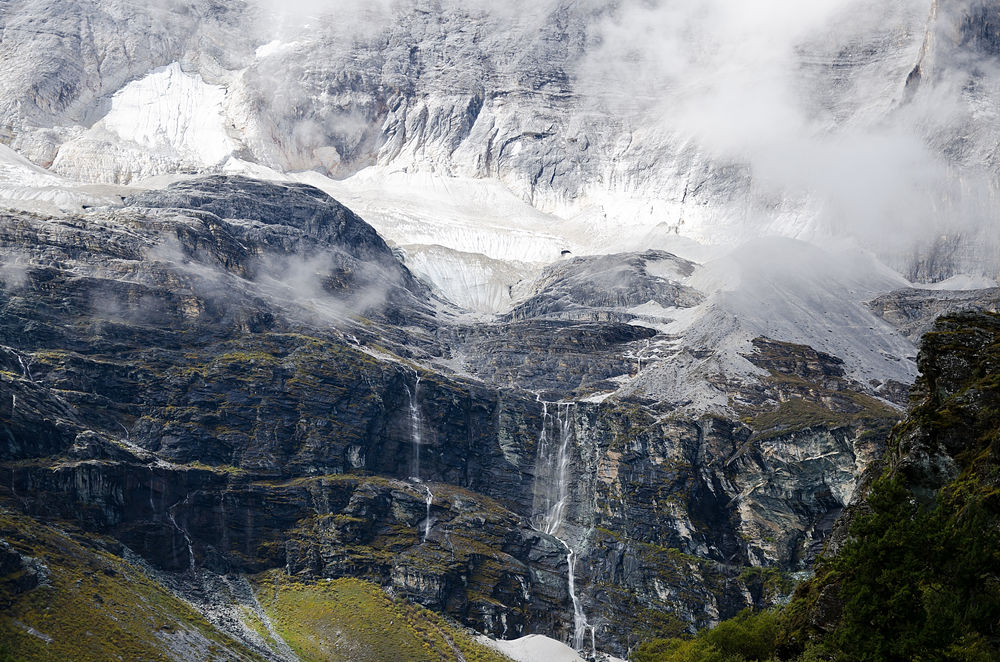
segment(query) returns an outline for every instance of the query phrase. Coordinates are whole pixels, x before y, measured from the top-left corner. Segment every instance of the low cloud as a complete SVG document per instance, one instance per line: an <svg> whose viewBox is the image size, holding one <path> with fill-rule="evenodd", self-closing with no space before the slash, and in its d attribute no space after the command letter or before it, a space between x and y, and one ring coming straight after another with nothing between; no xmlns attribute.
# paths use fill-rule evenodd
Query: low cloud
<svg viewBox="0 0 1000 662"><path fill-rule="evenodd" d="M28 282L28 273L31 263L30 257L24 255L20 255L15 252L10 252L0 256L0 287L6 290L11 291L18 290L24 287Z"/></svg>
<svg viewBox="0 0 1000 662"><path fill-rule="evenodd" d="M970 66L967 53L963 62L937 41L937 33L953 34L962 11L945 16L932 14L933 0L888 0L880 4L856 0L763 0L751 3L735 0L676 1L666 0L622 0L592 26L593 47L575 72L582 92L603 110L617 114L635 127L653 127L684 140L693 138L714 160L748 165L760 196L790 200L816 212L822 233L853 236L865 246L900 252L916 238L982 228L991 207L989 175L974 163L956 163L934 139L959 126L968 110L963 72L950 76L949 66ZM919 96L905 85L928 48L934 49L936 69L933 80L926 64ZM977 59L979 70L992 65Z"/></svg>
<svg viewBox="0 0 1000 662"><path fill-rule="evenodd" d="M587 26L587 40L580 61L569 64L575 90L586 108L614 118L635 130L633 147L650 137L673 136L678 149L691 145L711 163L744 165L751 174L754 198L775 204L749 213L749 226L815 240L827 236L849 236L884 255L904 254L917 241L929 242L941 235L984 233L996 208L996 177L978 150L990 141L974 136L962 145L963 125L981 127L991 119L975 117L969 101L969 72L975 70L988 81L1000 80L995 63L954 42L974 1L950 3L938 13L936 0L757 0L636 0L560 2L553 0L496 2L444 0L253 0L261 12L264 38L294 41L303 30L314 28L332 43L347 44L391 33L420 45L419 15L469 15L469 23L493 31L545 30L547 39L563 24L570 38L579 24ZM322 166L332 173L378 143L373 109L350 97L328 99L326 112L281 129L292 136L288 152L304 155L296 167ZM295 117L301 95L297 92L269 100L279 117ZM261 85L284 91L285 63L274 72L260 68ZM799 227L781 226L783 213ZM910 80L919 63L920 81Z"/></svg>

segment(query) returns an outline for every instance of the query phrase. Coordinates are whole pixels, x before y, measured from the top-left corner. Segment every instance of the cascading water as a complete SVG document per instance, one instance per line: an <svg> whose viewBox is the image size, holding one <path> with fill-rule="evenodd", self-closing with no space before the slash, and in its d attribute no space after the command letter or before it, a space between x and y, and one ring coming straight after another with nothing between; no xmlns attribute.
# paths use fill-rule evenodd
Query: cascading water
<svg viewBox="0 0 1000 662"><path fill-rule="evenodd" d="M426 514L424 526L424 535L423 539L426 543L430 533L432 524L431 515L431 509L433 502L433 494L429 487L425 483L424 487L426 491Z"/></svg>
<svg viewBox="0 0 1000 662"><path fill-rule="evenodd" d="M411 432L411 453L410 474L413 479L419 482L420 478L420 448L422 444L422 417L420 411L418 402L420 378L417 374L413 390L407 387L407 392L409 400L409 408Z"/></svg>
<svg viewBox="0 0 1000 662"><path fill-rule="evenodd" d="M557 439L549 441L546 430L547 404L543 402L543 423L539 446L545 458L543 474L547 477L544 496L544 513L541 530L555 536L562 526L569 498L569 476L571 457L569 451L572 437L571 412L571 404L557 403L556 426ZM554 454L552 448L547 447L556 444Z"/></svg>
<svg viewBox="0 0 1000 662"><path fill-rule="evenodd" d="M412 391L407 387L409 402L411 449L412 447L410 467L411 480L420 483L420 456L423 439L423 420L418 400L419 396L420 377L417 373ZM426 514L424 525L423 540L426 541L429 536L432 524L431 517L431 509L433 502L433 494L429 486L423 485L426 492Z"/></svg>
<svg viewBox="0 0 1000 662"><path fill-rule="evenodd" d="M189 568L193 574L196 572L195 556L193 550L193 542L186 528L180 526L175 519L174 511L178 506L186 505L191 496L190 492L183 500L176 503L165 511L168 518L175 529L181 533L185 540L187 548L189 563Z"/></svg>
<svg viewBox="0 0 1000 662"><path fill-rule="evenodd" d="M579 650L583 648L585 635L589 625L581 603L576 593L575 586L575 570L577 558L575 553L566 541L562 541L567 549L568 579L568 588L574 612L574 628L573 645L574 649Z"/></svg>
<svg viewBox="0 0 1000 662"><path fill-rule="evenodd" d="M153 466L151 464L149 467L150 478L148 496L148 502L151 513L156 513L156 507L154 503L154 482L155 478Z"/></svg>
<svg viewBox="0 0 1000 662"><path fill-rule="evenodd" d="M16 354L20 365L22 369L23 376L30 381L34 381L30 371L30 368L34 361L34 357L27 362L25 362L24 358L20 354Z"/></svg>
<svg viewBox="0 0 1000 662"><path fill-rule="evenodd" d="M554 421L548 410L549 403L542 401L543 408L541 432L539 438L534 507L536 528L556 538L567 550L568 590L573 609L573 646L577 651L583 648L585 635L589 625L575 586L576 553L567 540L560 536L570 498L571 443L574 437L573 420L574 403L556 403L556 414ZM552 423L554 436L548 433Z"/></svg>

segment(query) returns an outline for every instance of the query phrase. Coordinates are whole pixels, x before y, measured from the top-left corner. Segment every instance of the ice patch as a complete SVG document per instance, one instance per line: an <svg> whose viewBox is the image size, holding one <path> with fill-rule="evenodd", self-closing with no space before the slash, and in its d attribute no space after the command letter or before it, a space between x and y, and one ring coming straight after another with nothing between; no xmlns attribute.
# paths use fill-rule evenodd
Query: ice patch
<svg viewBox="0 0 1000 662"><path fill-rule="evenodd" d="M345 180L333 180L313 172L299 173L293 176L298 180L320 188L353 210L377 229L383 237L399 245L409 244L440 245L460 252L481 254L496 260L548 264L559 259L565 249L577 254L584 251L585 238L564 235L559 227L562 220L538 211L512 193L499 182L492 180L440 176L427 173L405 173L372 166Z"/></svg>
<svg viewBox="0 0 1000 662"><path fill-rule="evenodd" d="M518 639L510 640L496 640L483 636L476 637L479 642L495 650L517 662L586 662L571 647L563 643L542 635L528 635ZM603 655L602 658L609 662L625 662L619 658Z"/></svg>
<svg viewBox="0 0 1000 662"><path fill-rule="evenodd" d="M175 152L206 166L220 164L238 147L226 132L223 106L226 91L223 87L206 83L201 77L183 72L178 62L153 71L143 78L126 85L112 97L110 110L100 123L104 129L120 138L157 151Z"/></svg>
<svg viewBox="0 0 1000 662"><path fill-rule="evenodd" d="M506 312L512 306L512 288L519 282L538 273L539 267L525 263L495 260L479 254L465 253L438 246L402 246L405 256L404 263L415 275L431 283L441 294L454 303L471 312L491 314Z"/></svg>
<svg viewBox="0 0 1000 662"><path fill-rule="evenodd" d="M113 95L107 114L99 121L62 145L51 167L54 172L81 181L127 184L154 176L190 172L210 172L219 168L240 146L228 133L225 111L226 91L222 86L206 83L200 76L186 73L175 63L154 70L141 79L131 82Z"/></svg>
<svg viewBox="0 0 1000 662"><path fill-rule="evenodd" d="M34 164L4 145L0 145L0 204L8 207L44 213L63 211L78 211L84 206L110 205L120 203L120 199L114 190L97 188L83 185L56 175Z"/></svg>
<svg viewBox="0 0 1000 662"><path fill-rule="evenodd" d="M299 45L299 42L283 42L279 40L274 40L257 48L255 52L256 59L263 59L294 48Z"/></svg>

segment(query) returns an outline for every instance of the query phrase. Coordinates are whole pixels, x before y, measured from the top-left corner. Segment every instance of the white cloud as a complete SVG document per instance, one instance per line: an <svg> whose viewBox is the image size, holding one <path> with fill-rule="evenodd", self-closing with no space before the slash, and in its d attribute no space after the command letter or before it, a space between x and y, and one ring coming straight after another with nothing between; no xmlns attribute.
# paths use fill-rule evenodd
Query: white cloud
<svg viewBox="0 0 1000 662"><path fill-rule="evenodd" d="M929 23L933 0L810 0L624 0L606 11L590 32L594 46L576 72L580 89L603 110L616 113L636 127L654 126L685 141L692 139L717 161L747 164L761 193L817 203L826 230L892 251L912 244L912 239L959 231L983 222L989 204L984 197L986 174L973 167L956 167L934 142L935 131L948 135L967 108L961 83L944 75L925 85L917 99L906 99L905 81L921 57L928 25L938 32L950 30L955 16Z"/></svg>

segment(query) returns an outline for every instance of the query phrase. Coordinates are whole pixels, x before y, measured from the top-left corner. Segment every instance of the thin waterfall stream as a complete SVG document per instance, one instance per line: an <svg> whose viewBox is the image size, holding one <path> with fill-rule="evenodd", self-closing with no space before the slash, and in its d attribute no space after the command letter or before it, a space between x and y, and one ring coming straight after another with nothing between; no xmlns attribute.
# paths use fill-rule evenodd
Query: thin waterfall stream
<svg viewBox="0 0 1000 662"><path fill-rule="evenodd" d="M555 403L556 413L554 420L549 411L549 403L542 401L543 408L541 429L538 445L538 472L536 476L535 516L539 530L556 538L567 550L567 582L569 596L572 604L574 626L572 644L575 650L583 649L587 628L591 628L576 590L576 552L565 538L561 536L570 497L571 466L572 462L571 448L574 437L573 422L574 403ZM553 427L553 435L549 435L550 423Z"/></svg>
<svg viewBox="0 0 1000 662"><path fill-rule="evenodd" d="M423 540L426 542L430 534L432 524L431 515L431 509L433 502L433 494L429 487L424 483L424 487L427 493L426 500L426 515L424 523L424 533Z"/></svg>
<svg viewBox="0 0 1000 662"><path fill-rule="evenodd" d="M420 378L417 374L414 386L412 390L407 386L406 388L409 400L410 429L411 445L411 453L410 474L413 479L418 482L420 481L420 448L422 444L422 416L420 411L418 398L419 394Z"/></svg>
<svg viewBox="0 0 1000 662"><path fill-rule="evenodd" d="M193 542L191 537L186 528L179 525L175 518L174 510L180 506L186 505L191 497L189 492L184 498L167 509L166 513L169 520L176 530L181 533L186 543L189 563L189 568L192 573L197 573L195 555L193 549Z"/></svg>
<svg viewBox="0 0 1000 662"><path fill-rule="evenodd" d="M406 387L409 400L410 432L411 448L410 477L412 481L422 484L420 463L421 447L423 443L423 418L419 404L420 375L416 374L413 389ZM431 508L433 504L433 493L428 485L423 484L426 494L426 516L424 522L423 540L426 541L430 534L432 524L431 515Z"/></svg>

